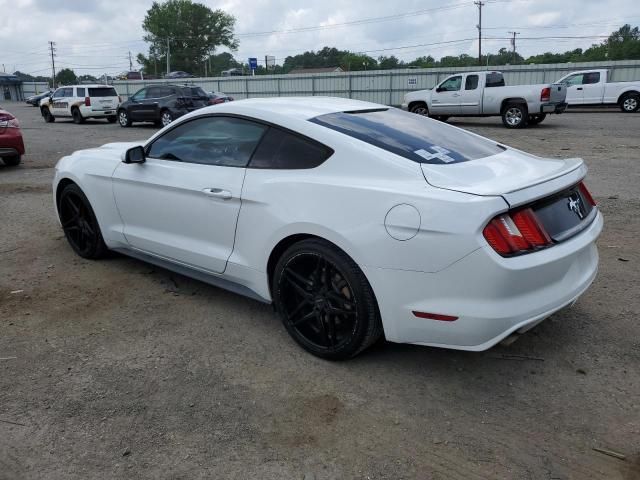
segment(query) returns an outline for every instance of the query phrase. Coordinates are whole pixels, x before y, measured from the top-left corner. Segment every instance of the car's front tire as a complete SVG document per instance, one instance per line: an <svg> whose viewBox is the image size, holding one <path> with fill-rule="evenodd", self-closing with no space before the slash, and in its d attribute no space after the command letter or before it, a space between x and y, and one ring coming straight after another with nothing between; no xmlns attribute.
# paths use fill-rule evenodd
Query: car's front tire
<svg viewBox="0 0 640 480"><path fill-rule="evenodd" d="M78 185L70 183L62 190L58 203L58 214L66 238L75 252L83 258L92 259L98 259L104 257L108 250L102 236L101 231L93 210L87 198Z"/></svg>
<svg viewBox="0 0 640 480"><path fill-rule="evenodd" d="M16 166L20 164L21 160L21 155L18 154L16 155L2 157L2 160L6 166Z"/></svg>
<svg viewBox="0 0 640 480"><path fill-rule="evenodd" d="M307 239L294 244L286 250L277 263L273 273L272 286L274 303L286 329L296 342L309 352L319 357L332 360L348 359L356 355L377 341L382 334L382 326L375 296L365 276L356 263L344 252L328 242L320 239Z"/></svg>
<svg viewBox="0 0 640 480"><path fill-rule="evenodd" d="M417 102L411 106L410 111L411 113L420 114L418 115L428 116L429 114L428 108L425 102Z"/></svg>
<svg viewBox="0 0 640 480"><path fill-rule="evenodd" d="M129 127L133 124L128 113L125 109L122 109L118 111L118 121L121 127L126 128L124 127Z"/></svg>
<svg viewBox="0 0 640 480"><path fill-rule="evenodd" d="M47 107L44 107L41 111L43 117L46 123L51 123L55 122L55 118Z"/></svg>

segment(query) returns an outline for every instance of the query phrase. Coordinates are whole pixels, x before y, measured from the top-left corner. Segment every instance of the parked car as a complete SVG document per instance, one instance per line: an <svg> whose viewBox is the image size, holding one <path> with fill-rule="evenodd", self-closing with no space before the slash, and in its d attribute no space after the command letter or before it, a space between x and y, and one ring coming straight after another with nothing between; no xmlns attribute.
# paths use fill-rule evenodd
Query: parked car
<svg viewBox="0 0 640 480"><path fill-rule="evenodd" d="M191 74L183 71L174 71L167 74L166 74L164 78L169 79L175 79L190 78L194 78L194 75Z"/></svg>
<svg viewBox="0 0 640 480"><path fill-rule="evenodd" d="M610 72L607 68L572 72L556 81L567 86L566 102L571 106L618 105L621 110L626 113L632 113L640 110L640 81L609 82Z"/></svg>
<svg viewBox="0 0 640 480"><path fill-rule="evenodd" d="M96 84L94 85L85 85L67 86L59 88L49 97L42 99L40 103L41 114L47 123L52 123L58 118L72 118L75 124L81 124L88 118L105 118L111 123L115 123L117 119L116 113L120 102L120 98L113 86Z"/></svg>
<svg viewBox="0 0 640 480"><path fill-rule="evenodd" d="M207 105L210 99L202 88L195 86L165 85L152 85L139 90L120 106L118 113L119 124L123 127L129 127L134 122L153 122L160 126L165 126L181 116L192 111Z"/></svg>
<svg viewBox="0 0 640 480"><path fill-rule="evenodd" d="M21 160L21 156L25 154L25 149L22 134L18 120L10 113L0 107L0 157L5 164L9 166L14 166L19 164Z"/></svg>
<svg viewBox="0 0 640 480"><path fill-rule="evenodd" d="M333 360L351 357L369 347L383 334L390 341L477 351L487 349L513 333L526 331L583 294L596 276L598 260L596 242L604 220L583 182L587 169L582 159L539 158L446 124L382 105L349 99L309 97L251 99L212 106L191 112L142 143L113 143L65 156L56 165L53 189L58 216L69 244L82 258L100 258L111 249L274 305L289 334L310 353Z"/></svg>
<svg viewBox="0 0 640 480"><path fill-rule="evenodd" d="M559 84L524 85L516 86L505 86L503 73L494 71L460 73L450 76L432 89L411 92L406 94L402 108L411 112L428 116L445 121L452 116L482 117L487 116L501 116L504 126L508 128L521 128L542 122L549 113L561 114L566 108L566 86Z"/></svg>
<svg viewBox="0 0 640 480"><path fill-rule="evenodd" d="M222 103L229 102L234 100L234 98L222 92L210 92L209 91L208 96L209 101L208 102L210 105L214 105Z"/></svg>
<svg viewBox="0 0 640 480"><path fill-rule="evenodd" d="M35 107L39 107L40 103L41 100L52 95L54 91L50 90L45 92L35 95L29 97L25 100L27 104L29 104Z"/></svg>

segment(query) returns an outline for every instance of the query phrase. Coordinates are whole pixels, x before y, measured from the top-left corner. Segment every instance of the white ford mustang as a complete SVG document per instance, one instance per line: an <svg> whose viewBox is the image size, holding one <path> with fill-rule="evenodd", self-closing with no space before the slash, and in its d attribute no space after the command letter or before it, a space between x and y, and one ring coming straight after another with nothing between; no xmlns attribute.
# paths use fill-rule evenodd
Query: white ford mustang
<svg viewBox="0 0 640 480"><path fill-rule="evenodd" d="M595 243L604 221L582 181L587 171L582 159L541 159L446 124L385 106L346 99L313 97L241 100L198 110L165 127L144 143L113 143L65 156L57 164L53 189L59 221L72 248L84 258L99 258L111 249L264 302L273 302L291 336L309 352L328 359L350 358L374 343L383 333L388 341L480 351L487 349L511 334L525 331L573 301L589 287L597 272L598 255Z"/></svg>

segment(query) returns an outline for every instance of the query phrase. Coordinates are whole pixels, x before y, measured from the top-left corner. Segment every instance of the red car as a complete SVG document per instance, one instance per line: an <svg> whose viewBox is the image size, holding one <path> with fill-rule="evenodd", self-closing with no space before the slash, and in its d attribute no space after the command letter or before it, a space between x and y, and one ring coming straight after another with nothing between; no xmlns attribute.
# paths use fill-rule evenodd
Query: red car
<svg viewBox="0 0 640 480"><path fill-rule="evenodd" d="M10 113L0 108L0 157L7 166L14 166L19 164L21 160L21 156L25 153L25 149L21 132L18 120Z"/></svg>

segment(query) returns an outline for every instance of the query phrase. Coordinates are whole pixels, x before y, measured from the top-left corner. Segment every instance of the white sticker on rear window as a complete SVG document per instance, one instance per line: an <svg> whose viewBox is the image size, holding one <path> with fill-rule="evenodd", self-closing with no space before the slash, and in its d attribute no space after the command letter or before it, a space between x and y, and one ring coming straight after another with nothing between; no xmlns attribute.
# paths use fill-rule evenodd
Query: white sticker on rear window
<svg viewBox="0 0 640 480"><path fill-rule="evenodd" d="M438 159L446 163L456 162L456 159L448 155L451 151L436 145L432 145L434 146L426 147L433 151L430 152L424 149L415 150L414 153L418 155L427 160Z"/></svg>

